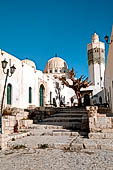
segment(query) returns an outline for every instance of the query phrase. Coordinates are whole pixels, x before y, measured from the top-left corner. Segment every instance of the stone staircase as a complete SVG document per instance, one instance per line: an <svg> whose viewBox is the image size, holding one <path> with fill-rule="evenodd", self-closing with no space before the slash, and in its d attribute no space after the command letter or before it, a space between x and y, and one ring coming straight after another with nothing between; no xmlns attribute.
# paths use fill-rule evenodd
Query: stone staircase
<svg viewBox="0 0 113 170"><path fill-rule="evenodd" d="M72 130L88 132L89 128L88 127L88 116L87 111L83 108L77 108L73 107L75 108L57 108L56 113L55 113L51 115L47 118L43 119L41 123L40 121L39 124L48 125L60 126L66 129L72 129Z"/></svg>

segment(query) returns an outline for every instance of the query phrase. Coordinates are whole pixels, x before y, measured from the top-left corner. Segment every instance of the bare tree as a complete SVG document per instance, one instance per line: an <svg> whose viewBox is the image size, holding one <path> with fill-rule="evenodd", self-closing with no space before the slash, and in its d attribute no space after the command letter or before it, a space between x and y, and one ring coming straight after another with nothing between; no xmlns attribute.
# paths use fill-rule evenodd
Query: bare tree
<svg viewBox="0 0 113 170"><path fill-rule="evenodd" d="M81 94L81 90L80 92L81 88L85 88L91 85L91 83L92 82L88 81L88 77L87 77L83 75L79 76L81 77L77 79L76 76L76 72L75 74L73 67L72 70L71 69L68 73L68 79L72 80L71 81L71 83L69 83L69 82L65 76L63 76L59 77L59 80L63 82L61 83L65 85L68 87L73 89L77 97L78 101L79 104L80 102L80 98L82 97Z"/></svg>

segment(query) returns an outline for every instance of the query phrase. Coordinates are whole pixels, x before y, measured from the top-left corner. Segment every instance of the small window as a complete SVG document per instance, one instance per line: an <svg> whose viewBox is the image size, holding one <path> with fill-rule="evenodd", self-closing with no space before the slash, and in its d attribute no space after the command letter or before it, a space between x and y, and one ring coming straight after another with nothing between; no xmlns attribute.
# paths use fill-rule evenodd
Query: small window
<svg viewBox="0 0 113 170"><path fill-rule="evenodd" d="M57 69L55 69L55 72L57 72Z"/></svg>
<svg viewBox="0 0 113 170"><path fill-rule="evenodd" d="M50 104L52 104L52 92L50 92Z"/></svg>
<svg viewBox="0 0 113 170"><path fill-rule="evenodd" d="M53 77L56 79L57 79L57 76Z"/></svg>
<svg viewBox="0 0 113 170"><path fill-rule="evenodd" d="M29 87L29 103L32 103L32 89L33 88Z"/></svg>
<svg viewBox="0 0 113 170"><path fill-rule="evenodd" d="M52 70L50 70L50 73L52 73Z"/></svg>
<svg viewBox="0 0 113 170"><path fill-rule="evenodd" d="M7 89L7 104L10 104L11 106L12 102L12 85L10 84L8 84Z"/></svg>

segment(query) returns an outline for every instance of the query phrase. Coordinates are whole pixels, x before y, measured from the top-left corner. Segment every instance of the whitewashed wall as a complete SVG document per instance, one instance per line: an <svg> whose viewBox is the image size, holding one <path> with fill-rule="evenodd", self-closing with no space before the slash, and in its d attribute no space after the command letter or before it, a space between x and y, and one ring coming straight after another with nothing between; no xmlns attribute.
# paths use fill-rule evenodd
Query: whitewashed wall
<svg viewBox="0 0 113 170"><path fill-rule="evenodd" d="M113 112L113 42L110 44L109 45L109 49L107 58L107 62L105 72L105 96L106 102L108 102L112 112ZM111 41L113 41L113 27L112 26Z"/></svg>

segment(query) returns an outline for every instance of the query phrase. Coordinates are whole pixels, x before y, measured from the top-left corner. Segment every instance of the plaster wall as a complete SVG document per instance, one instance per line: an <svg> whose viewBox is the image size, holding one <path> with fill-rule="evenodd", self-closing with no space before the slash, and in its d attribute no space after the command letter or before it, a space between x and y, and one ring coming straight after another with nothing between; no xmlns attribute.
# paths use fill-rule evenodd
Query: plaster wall
<svg viewBox="0 0 113 170"><path fill-rule="evenodd" d="M33 88L32 89L32 105L36 105L38 104L35 95L36 97L35 93L37 92L37 87L36 85L38 80L37 78L35 69L33 68L29 65L25 63L22 63L22 61L11 55L2 50L2 52L0 49L0 70L1 74L0 83L0 92L1 90L0 97L0 103L1 103L3 92L3 91L5 80L6 75L3 72L2 66L1 64L1 60L2 62L5 58L9 63L7 68L9 67L10 61L11 63L11 67L14 64L16 68L15 72L14 73L11 77L8 77L5 93L4 100L4 107L8 106L7 105L7 85L10 83L12 87L12 100L11 105L12 107L25 108L29 106L29 87ZM2 53L4 54L1 54Z"/></svg>
<svg viewBox="0 0 113 170"><path fill-rule="evenodd" d="M24 107L22 108L27 108L25 107L31 105L35 105L37 106L38 105L35 95L36 97L37 91L37 86L36 86L38 83L37 75L35 69L30 66L26 64L23 64L21 78L21 91L20 95L21 101L21 108ZM31 89L32 93L31 98L31 103L29 103L29 90L30 86L32 90Z"/></svg>
<svg viewBox="0 0 113 170"><path fill-rule="evenodd" d="M93 48L100 48L105 49L105 44L102 42L98 42L94 43L91 43L87 45L87 50L89 50Z"/></svg>
<svg viewBox="0 0 113 170"><path fill-rule="evenodd" d="M11 67L14 64L16 68L15 72L10 78L9 76L7 81L6 88L4 99L4 104L6 107L7 103L7 85L10 83L12 86L12 106L16 106L14 107L18 106L19 108L20 104L20 100L19 96L21 92L21 67L22 69L21 61L16 58L13 56L5 52L0 50L0 70L1 74L0 78L1 76L0 81L0 92L1 90L0 97L0 104L2 99L3 94L4 84L5 82L6 74L3 73L2 65L1 64L1 60L2 62L5 58L9 63L7 66L8 69L10 63L11 61ZM2 52L3 54L3 55L1 54ZM5 70L6 72L6 69Z"/></svg>
<svg viewBox="0 0 113 170"><path fill-rule="evenodd" d="M89 80L94 84L95 84L94 77L94 66L95 65L91 64L88 66L89 76Z"/></svg>
<svg viewBox="0 0 113 170"><path fill-rule="evenodd" d="M110 44L109 43L109 48L108 52L107 61L105 72L105 97L107 103L108 101L111 110L113 114L113 42ZM113 27L112 26L111 41L113 41Z"/></svg>

